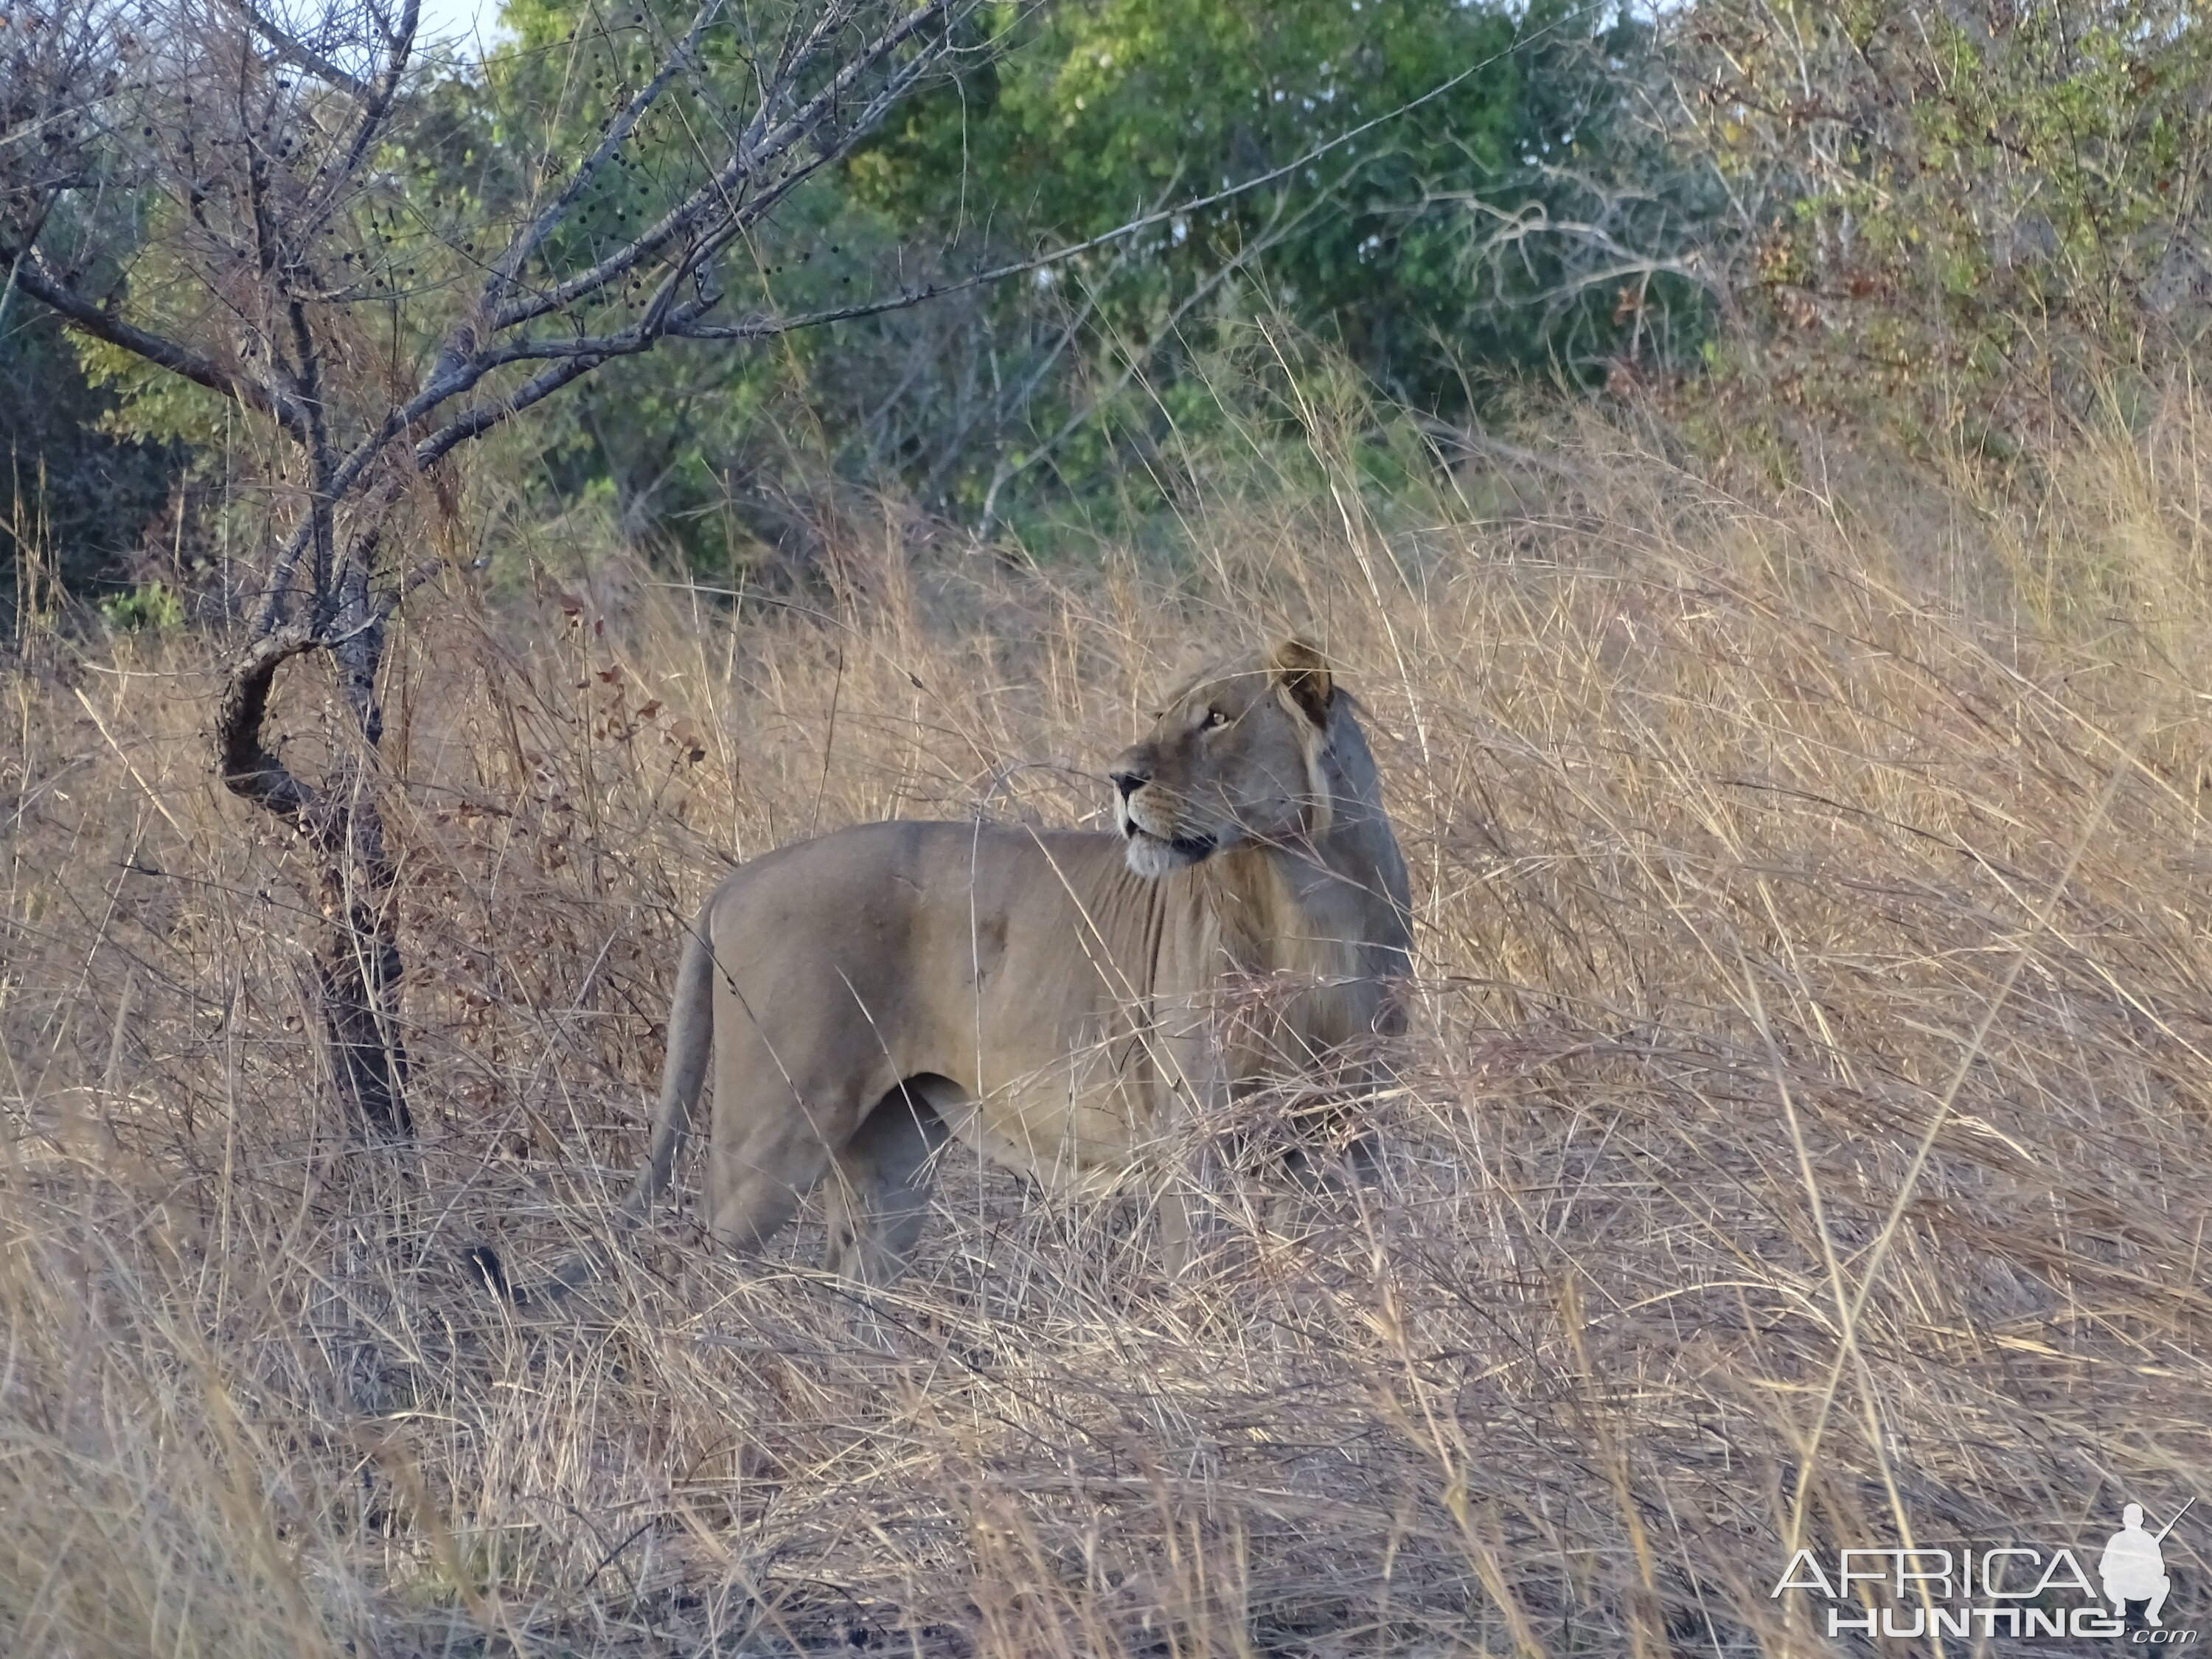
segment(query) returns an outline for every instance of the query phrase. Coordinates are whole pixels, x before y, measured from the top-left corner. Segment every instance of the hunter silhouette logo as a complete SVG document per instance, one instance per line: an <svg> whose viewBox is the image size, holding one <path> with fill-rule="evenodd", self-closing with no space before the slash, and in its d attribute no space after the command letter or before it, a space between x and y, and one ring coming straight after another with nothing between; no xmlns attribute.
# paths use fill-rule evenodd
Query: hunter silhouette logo
<svg viewBox="0 0 2212 1659"><path fill-rule="evenodd" d="M2164 1566L2161 1542L2196 1500L2192 1497L2173 1519L2154 1535L2143 1529L2142 1505L2130 1503L2123 1511L2123 1529L2110 1537L2100 1561L2100 1576L2114 1617L2124 1619L2130 1601L2147 1602L2144 1617L2148 1626L2162 1627L2160 1613L2172 1583Z"/></svg>
<svg viewBox="0 0 2212 1659"><path fill-rule="evenodd" d="M1769 1595L1778 1600L1789 1591L1809 1592L1831 1603L1825 1610L1826 1634L1860 1633L1871 1638L2045 1638L2124 1639L2131 1645L2180 1646L2196 1643L2197 1631L2166 1629L2162 1616L2172 1585L2161 1545L2196 1500L2192 1498L2157 1532L2147 1529L2142 1504L2125 1504L2120 1530L2110 1535L2095 1563L2101 1595L2074 1549L2011 1544L1961 1548L1852 1547L1838 1550L1831 1560L1806 1547L1796 1550ZM2131 1626L2130 1613L2138 1607L2142 1623Z"/></svg>

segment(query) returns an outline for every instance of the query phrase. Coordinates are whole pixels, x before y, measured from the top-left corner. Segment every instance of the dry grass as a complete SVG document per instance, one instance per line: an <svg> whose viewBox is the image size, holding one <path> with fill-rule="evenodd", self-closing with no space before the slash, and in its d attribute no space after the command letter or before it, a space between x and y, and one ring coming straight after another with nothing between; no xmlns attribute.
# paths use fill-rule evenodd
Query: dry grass
<svg viewBox="0 0 2212 1659"><path fill-rule="evenodd" d="M941 1654L1820 1654L1834 1645L1773 1583L1795 1544L2100 1542L2124 1497L2165 1515L2207 1486L2212 977L2205 840L2208 428L2185 405L2136 440L2082 444L2029 514L1941 493L1751 500L1597 432L1573 439L1539 509L1485 518L1441 497L1427 526L1382 531L1351 503L1194 513L1189 568L1172 585L1130 564L1069 581L849 535L825 608L724 608L617 562L500 600L426 592L395 653L389 750L406 888L419 1152L407 1158L339 1146L303 1020L300 871L210 780L199 641L33 653L9 672L0 1054L0 1647L17 1656L878 1651ZM766 1262L717 1256L678 1220L642 1238L578 1321L507 1317L463 1282L460 1249L480 1237L540 1268L597 1223L641 1146L675 926L729 860L833 824L890 815L1096 815L1096 768L1182 645L1310 628L1369 706L1419 904L1419 1014L1385 1099L1389 1176L1304 1243L1247 1237L1188 1283L1164 1284L1126 1206L1051 1205L955 1157L918 1272L872 1311L812 1272L805 1231ZM2207 1610L2203 1528L2168 1540L2182 1625ZM277 716L303 769L324 738L313 676L299 673Z"/></svg>

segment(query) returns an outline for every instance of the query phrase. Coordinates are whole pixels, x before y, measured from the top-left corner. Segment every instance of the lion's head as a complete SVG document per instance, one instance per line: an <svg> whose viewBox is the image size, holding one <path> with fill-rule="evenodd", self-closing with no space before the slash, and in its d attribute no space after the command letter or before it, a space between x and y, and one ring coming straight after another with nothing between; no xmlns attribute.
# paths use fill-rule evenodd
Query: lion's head
<svg viewBox="0 0 2212 1659"><path fill-rule="evenodd" d="M1119 796L1117 817L1130 869L1148 878L1193 866L1241 844L1320 836L1329 830L1333 793L1322 765L1337 696L1329 668L1316 647L1293 638L1267 651L1209 669L1173 692L1148 736L1117 757L1109 770Z"/></svg>

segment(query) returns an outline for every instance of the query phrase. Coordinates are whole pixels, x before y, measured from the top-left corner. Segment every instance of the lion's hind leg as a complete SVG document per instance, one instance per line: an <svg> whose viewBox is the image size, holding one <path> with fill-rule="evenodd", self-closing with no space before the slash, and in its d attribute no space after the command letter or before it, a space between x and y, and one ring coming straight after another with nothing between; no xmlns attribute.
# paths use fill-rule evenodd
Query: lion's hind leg
<svg viewBox="0 0 2212 1659"><path fill-rule="evenodd" d="M823 1265L828 1270L868 1286L887 1285L904 1271L926 1219L936 1154L948 1133L930 1098L935 1079L913 1079L888 1091L837 1154L823 1188L827 1237Z"/></svg>

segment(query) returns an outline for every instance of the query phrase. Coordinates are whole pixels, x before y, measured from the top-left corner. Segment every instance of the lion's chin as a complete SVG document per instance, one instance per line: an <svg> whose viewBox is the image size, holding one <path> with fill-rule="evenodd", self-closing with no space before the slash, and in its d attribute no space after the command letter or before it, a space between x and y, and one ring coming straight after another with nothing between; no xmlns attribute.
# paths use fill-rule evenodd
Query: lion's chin
<svg viewBox="0 0 2212 1659"><path fill-rule="evenodd" d="M1158 836L1133 824L1126 824L1125 860L1133 872L1146 878L1156 878L1201 863L1215 850L1217 842L1213 837L1181 837L1171 839Z"/></svg>

